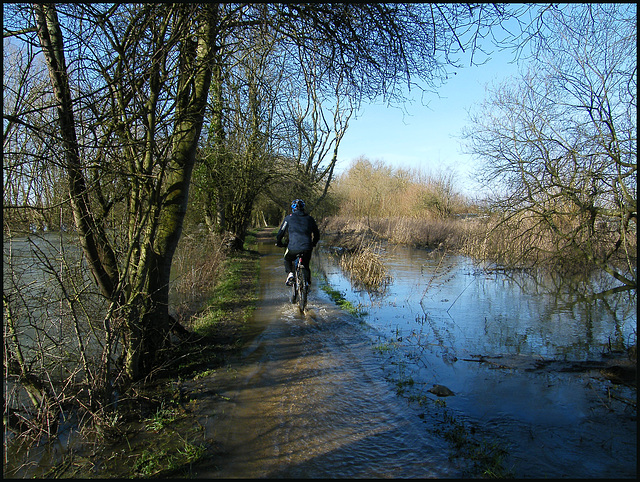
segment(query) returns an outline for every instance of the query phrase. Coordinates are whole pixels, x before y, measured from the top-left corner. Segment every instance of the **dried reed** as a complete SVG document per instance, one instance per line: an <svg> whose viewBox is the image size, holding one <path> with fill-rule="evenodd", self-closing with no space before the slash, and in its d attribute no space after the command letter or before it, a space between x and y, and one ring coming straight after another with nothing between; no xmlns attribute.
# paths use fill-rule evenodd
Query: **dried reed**
<svg viewBox="0 0 640 482"><path fill-rule="evenodd" d="M403 217L395 218L384 218L380 217L352 219L342 216L336 216L325 219L323 226L323 232L327 233L327 237L341 246L353 250L362 244L362 239L372 240L383 240L395 244L405 245L428 248L442 248L455 249L463 238L464 231L461 221L440 219L424 219Z"/></svg>
<svg viewBox="0 0 640 482"><path fill-rule="evenodd" d="M392 281L392 278L382 261L382 259L374 245L370 245L362 246L352 253L346 253L341 256L339 263L341 267L349 276L353 282L362 286L368 291L376 292L381 291Z"/></svg>
<svg viewBox="0 0 640 482"><path fill-rule="evenodd" d="M527 268L537 266L545 266L568 273L586 273L595 268L593 258L610 259L610 262L623 266L626 260L622 255L619 260L607 253L616 242L619 234L616 230L604 225L591 234L577 225L580 220L570 219L560 224L562 231L552 229L538 217L523 213L519 216L515 216L506 221L496 216L471 220L461 225L460 252L475 259L493 262L506 268ZM627 250L623 253L635 260L636 252L636 238L627 241Z"/></svg>
<svg viewBox="0 0 640 482"><path fill-rule="evenodd" d="M205 236L193 237L186 237L182 239L175 254L172 269L174 274L171 289L172 295L179 297L178 314L193 311L193 306L202 302L215 284L218 278L221 265L226 258L224 244L220 236L212 233Z"/></svg>

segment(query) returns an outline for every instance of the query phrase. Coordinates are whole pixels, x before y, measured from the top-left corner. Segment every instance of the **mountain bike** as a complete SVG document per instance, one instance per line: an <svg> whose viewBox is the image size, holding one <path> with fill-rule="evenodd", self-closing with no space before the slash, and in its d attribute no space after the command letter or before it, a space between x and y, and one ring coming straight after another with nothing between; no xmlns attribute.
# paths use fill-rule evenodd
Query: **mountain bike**
<svg viewBox="0 0 640 482"><path fill-rule="evenodd" d="M294 263L294 281L291 287L291 295L290 300L292 304L298 303L299 312L303 314L307 303L307 296L309 288L309 281L307 276L307 272L302 263L302 253L298 253Z"/></svg>

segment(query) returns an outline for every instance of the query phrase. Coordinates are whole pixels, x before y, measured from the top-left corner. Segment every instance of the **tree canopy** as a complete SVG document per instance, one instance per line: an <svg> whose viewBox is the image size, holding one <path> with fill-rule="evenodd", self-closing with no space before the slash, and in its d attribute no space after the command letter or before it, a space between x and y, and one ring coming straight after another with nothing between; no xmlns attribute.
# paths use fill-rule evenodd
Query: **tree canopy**
<svg viewBox="0 0 640 482"><path fill-rule="evenodd" d="M381 97L390 102L402 102L405 87L435 89L459 60L457 55L477 51L479 41L512 15L505 7L485 4L214 4L131 3L123 4L4 4L3 8L4 66L3 147L5 231L27 231L30 223L51 229L69 229L77 239L105 307L100 323L89 313L79 309L75 334L79 348L90 335L101 349L96 361L83 364L81 381L90 388L89 406L95 407L107 402L112 382L142 379L153 370L175 324L168 312L168 294L172 259L182 232L194 179L205 202L217 201L240 220L234 230L239 232L257 196L275 178L282 182L270 186L272 196L299 175L307 183L318 183L317 199L331 181L338 148L352 108L362 101ZM22 341L14 336L6 352L17 361L21 379L44 376L43 365L18 357ZM77 302L71 279L56 277L71 307ZM6 303L21 303L18 285Z"/></svg>

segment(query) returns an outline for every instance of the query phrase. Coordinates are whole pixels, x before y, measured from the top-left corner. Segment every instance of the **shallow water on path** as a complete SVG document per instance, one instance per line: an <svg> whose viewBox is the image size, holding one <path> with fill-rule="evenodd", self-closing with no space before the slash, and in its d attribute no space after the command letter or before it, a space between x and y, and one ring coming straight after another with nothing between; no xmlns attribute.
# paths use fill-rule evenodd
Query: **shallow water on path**
<svg viewBox="0 0 640 482"><path fill-rule="evenodd" d="M211 423L206 425L211 437L221 442L225 453L208 466L200 466L195 473L195 477L298 477L302 478L323 477L343 478L366 477L458 477L462 472L448 457L450 450L445 442L416 424L417 414L384 379L380 360L373 355L366 327L336 309L314 281L309 297L309 310L304 316L299 314L296 307L288 303L282 264L282 251L263 245L261 269L262 290L261 299L252 324L255 336L245 349L239 362L219 372L208 382L222 401L217 401Z"/></svg>

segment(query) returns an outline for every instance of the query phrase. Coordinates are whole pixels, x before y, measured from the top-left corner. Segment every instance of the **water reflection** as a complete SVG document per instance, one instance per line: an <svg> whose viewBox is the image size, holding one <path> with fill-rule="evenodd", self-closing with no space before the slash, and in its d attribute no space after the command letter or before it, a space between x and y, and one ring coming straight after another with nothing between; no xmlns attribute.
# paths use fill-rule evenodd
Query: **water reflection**
<svg viewBox="0 0 640 482"><path fill-rule="evenodd" d="M319 255L316 262L333 288L340 290L351 303L366 305L365 321L379 332L376 350L387 362L387 379L398 386L398 393L412 400L434 402L435 398L428 390L435 384L445 385L457 395L438 402L447 416L431 408L427 425L436 431L447 417L462 420L491 439L496 439L509 449L508 464L513 464L515 476L538 477L583 477L636 476L637 427L635 405L619 401L622 397L635 401L636 389L610 384L600 373L602 354L636 342L637 301L635 292L614 292L602 297L602 292L614 287L610 277L597 275L588 280L587 289L580 293L575 290L577 281L552 274L525 272L508 273L485 269L464 257L431 253L411 248L391 247L382 254L394 281L382 296L373 297L351 287L331 255Z"/></svg>
<svg viewBox="0 0 640 482"><path fill-rule="evenodd" d="M330 256L318 258L330 284L345 292L352 303L366 305L369 312L367 322L387 333L393 331L396 336L408 336L415 327L415 319L430 327L435 343L448 346L460 353L472 353L489 355L504 354L522 354L555 357L560 356L581 359L599 355L604 348L634 341L637 316L635 292L619 292L602 299L574 291L575 282L555 276L524 272L508 273L495 271L487 272L464 257L448 255L444 257L411 248L396 247L383 253L386 266L395 278L385 293L374 298L365 292L353 289ZM590 293L597 293L610 288L605 277L595 276L588 286Z"/></svg>

